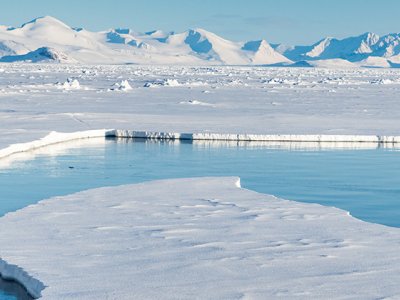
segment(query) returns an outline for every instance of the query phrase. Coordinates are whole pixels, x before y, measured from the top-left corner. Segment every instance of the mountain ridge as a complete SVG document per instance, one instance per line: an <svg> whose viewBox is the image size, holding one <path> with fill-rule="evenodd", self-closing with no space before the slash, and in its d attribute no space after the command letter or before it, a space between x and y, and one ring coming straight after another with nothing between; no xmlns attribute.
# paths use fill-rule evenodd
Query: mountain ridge
<svg viewBox="0 0 400 300"><path fill-rule="evenodd" d="M367 32L358 36L339 39L332 37L326 37L311 45L293 46L288 46L281 44L270 44L264 39L240 42L231 41L201 28L195 28L179 33L155 30L142 33L129 29L117 28L96 32L89 31L83 28L73 28L61 21L51 16L44 16L25 23L18 27L0 26L0 62L43 62L66 63L101 64L156 64L209 65L252 65L287 66L326 66L351 67L397 67L400 62L400 34L394 33L381 36L371 32Z"/></svg>

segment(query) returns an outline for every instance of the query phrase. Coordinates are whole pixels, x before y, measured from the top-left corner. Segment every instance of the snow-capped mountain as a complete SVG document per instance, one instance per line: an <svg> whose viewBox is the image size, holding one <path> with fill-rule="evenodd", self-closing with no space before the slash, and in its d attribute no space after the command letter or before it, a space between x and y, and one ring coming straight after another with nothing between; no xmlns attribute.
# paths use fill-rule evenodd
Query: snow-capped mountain
<svg viewBox="0 0 400 300"><path fill-rule="evenodd" d="M0 62L19 62L23 61L32 62L41 62L52 61L60 63L76 63L77 61L68 57L67 55L54 49L47 47L41 47L36 50L28 52L28 53L20 55L6 55L0 58Z"/></svg>
<svg viewBox="0 0 400 300"><path fill-rule="evenodd" d="M396 56L400 54L400 34L396 33L392 34L389 34L382 37L378 41L375 46L375 52L377 56L387 57L391 57Z"/></svg>
<svg viewBox="0 0 400 300"><path fill-rule="evenodd" d="M298 46L291 48L284 49L282 54L290 58L295 61L304 60L336 59L337 58L345 59L351 61L356 61L364 59L373 52L373 47L379 40L379 36L373 33L366 33L356 37L351 37L340 40L335 38L329 37L325 38L310 46Z"/></svg>
<svg viewBox="0 0 400 300"><path fill-rule="evenodd" d="M202 29L189 30L183 33L165 32L158 30L142 33L136 32L129 29L112 29L100 32L91 32L81 28L73 28L52 17L46 16L34 20L24 24L19 28L0 27L0 62L15 62L20 61L33 62L90 63L115 64L131 63L136 64L221 64L238 65L261 64L275 64L292 63L288 59L276 51L265 41L260 42L258 47L247 47L247 43L233 42L225 39L215 34Z"/></svg>
<svg viewBox="0 0 400 300"><path fill-rule="evenodd" d="M390 34L380 37L373 33L366 33L359 36L342 39L327 37L311 45L299 46L287 46L280 44L270 44L264 40L241 42L230 41L203 29L191 29L181 33L167 32L156 30L142 33L127 29L118 28L99 32L93 32L80 28L73 28L52 17L47 16L35 19L16 28L0 26L0 62L47 62L70 63L105 64L166 64L189 65L269 65L327 67L337 66L342 67L398 67L400 63L400 34Z"/></svg>
<svg viewBox="0 0 400 300"><path fill-rule="evenodd" d="M291 47L280 44L276 44L272 45L275 50L292 60L298 62L324 60L342 59L353 63L358 66L377 67L393 67L396 63L400 62L400 34L390 34L380 37L376 34L368 32L359 36L342 39L338 39L330 37L325 38L310 46L297 46Z"/></svg>
<svg viewBox="0 0 400 300"><path fill-rule="evenodd" d="M260 40L258 41L252 41L248 42L243 45L242 49L248 53L248 56L253 64L261 65L266 64L264 65L283 64L287 64L291 62L289 59L278 52L274 50L268 42L264 40Z"/></svg>

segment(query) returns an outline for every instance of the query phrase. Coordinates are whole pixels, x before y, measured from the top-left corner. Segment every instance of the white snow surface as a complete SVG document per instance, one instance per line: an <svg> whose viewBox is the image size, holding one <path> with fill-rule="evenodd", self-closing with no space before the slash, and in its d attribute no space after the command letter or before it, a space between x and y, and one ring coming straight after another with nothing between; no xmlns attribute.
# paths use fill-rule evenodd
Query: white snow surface
<svg viewBox="0 0 400 300"><path fill-rule="evenodd" d="M33 64L2 64L0 68L0 150L13 144L30 142L41 139L53 131L71 133L105 128L140 132L192 134L217 139L253 139L325 141L331 139L335 141L360 141L361 136L367 142L379 140L395 141L399 135L398 122L400 115L400 72L396 69L343 69L232 67L175 67L153 66L84 66ZM60 88L60 83L76 81L80 88ZM119 92L107 92L112 87L127 87L126 82L131 87ZM149 82L166 84L157 84L155 89L146 87Z"/></svg>
<svg viewBox="0 0 400 300"><path fill-rule="evenodd" d="M304 299L350 298L371 299L400 297L399 253L400 230L362 222L335 208L293 202L239 188L239 178L197 178L159 181L116 187L96 189L43 201L0 218L1 272L12 273L27 286L30 292L37 296L41 293L44 299L254 299L277 298ZM28 277L19 275L7 262L18 265L37 280L33 281Z"/></svg>
<svg viewBox="0 0 400 300"><path fill-rule="evenodd" d="M129 186L99 189L44 201L0 218L0 274L19 280L37 297L41 293L45 299L63 299L200 298L350 298L354 296L364 299L400 298L398 263L399 230L362 222L337 209L282 200L238 188L237 178L205 178L162 181ZM45 64L1 64L0 69L0 158L12 164L11 154L71 140L111 135L177 139L243 141L313 141L313 145L328 141L340 144L363 141L370 148L372 143L384 142L391 146L399 142L398 121L400 117L400 72L395 69L348 69L229 67L89 66ZM80 88L60 88L60 82L78 82ZM132 87L119 92L108 92L116 84ZM159 84L154 88L147 88L146 83L173 82L178 84Z"/></svg>

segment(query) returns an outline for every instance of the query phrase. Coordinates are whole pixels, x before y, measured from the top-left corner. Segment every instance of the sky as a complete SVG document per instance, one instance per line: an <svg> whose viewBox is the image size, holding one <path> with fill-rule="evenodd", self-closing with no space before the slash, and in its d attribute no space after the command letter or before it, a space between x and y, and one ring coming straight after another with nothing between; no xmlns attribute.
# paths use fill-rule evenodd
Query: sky
<svg viewBox="0 0 400 300"><path fill-rule="evenodd" d="M93 31L105 30L111 28L128 28L142 32L158 29L180 32L192 28L204 28L230 40L241 41L264 39L272 43L282 43L290 45L304 45L313 43L327 36L340 38L361 34L365 32L374 32L381 35L400 31L400 25L398 15L400 8L400 0L143 0L63 0L43 0L37 1L25 0L3 2L0 12L0 25L18 26L39 16L49 15L59 19L72 27L81 27Z"/></svg>

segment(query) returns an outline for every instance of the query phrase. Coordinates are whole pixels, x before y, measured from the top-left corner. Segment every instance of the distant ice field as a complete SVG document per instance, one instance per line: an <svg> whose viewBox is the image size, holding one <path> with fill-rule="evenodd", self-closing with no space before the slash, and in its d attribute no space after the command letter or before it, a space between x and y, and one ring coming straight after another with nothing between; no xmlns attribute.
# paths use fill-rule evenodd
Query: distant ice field
<svg viewBox="0 0 400 300"><path fill-rule="evenodd" d="M5 148L11 144L32 141L47 135L50 131L69 132L103 128L173 132L199 132L265 134L399 135L398 122L400 115L400 72L396 69L337 69L237 67L185 67L139 66L112 66L0 64L0 148Z"/></svg>
<svg viewBox="0 0 400 300"><path fill-rule="evenodd" d="M12 164L0 166L0 188L2 192L0 211L2 215L6 213L50 197L69 194L91 188L141 182L159 179L212 176L240 176L243 187L263 193L274 195L281 198L338 207L365 221L400 227L400 169L396 167L400 162L400 152L396 149L374 148L374 145L355 144L347 149L317 148L322 145L306 143L264 143L250 142L241 144L226 142L163 142L138 139L109 139L105 141L98 139L94 141L83 141L57 145L20 155Z"/></svg>

